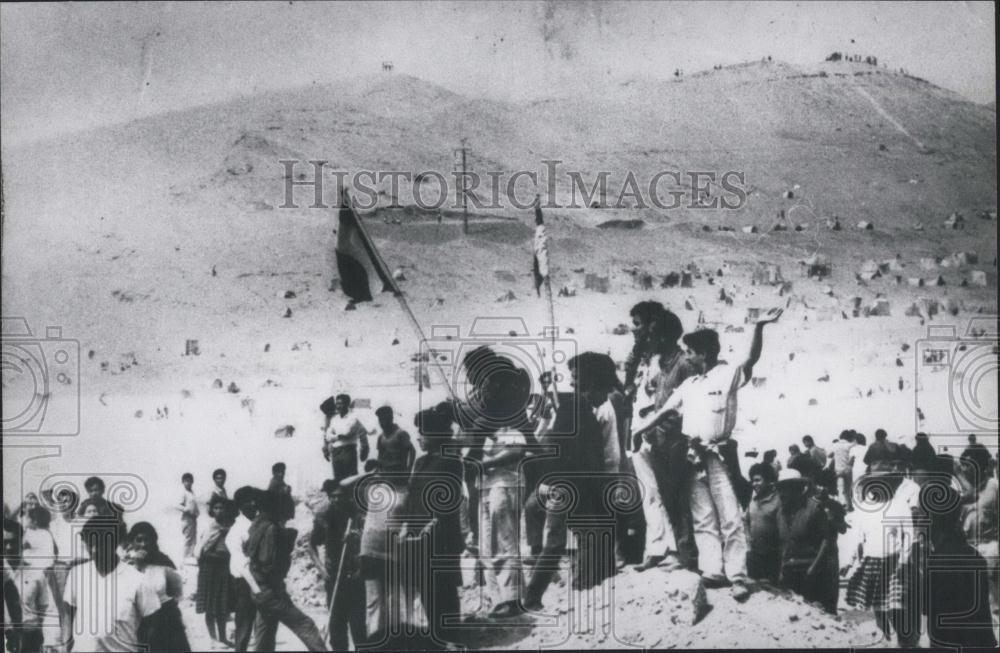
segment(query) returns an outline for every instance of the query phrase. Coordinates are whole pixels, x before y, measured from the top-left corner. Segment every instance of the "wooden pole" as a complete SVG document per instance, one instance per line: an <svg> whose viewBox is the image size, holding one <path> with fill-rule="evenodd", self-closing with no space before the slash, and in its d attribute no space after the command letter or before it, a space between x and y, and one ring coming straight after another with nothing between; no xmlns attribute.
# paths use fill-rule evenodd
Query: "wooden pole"
<svg viewBox="0 0 1000 653"><path fill-rule="evenodd" d="M466 144L467 138L461 138L462 148L462 197L463 219L463 233L468 236L468 213L466 195Z"/></svg>

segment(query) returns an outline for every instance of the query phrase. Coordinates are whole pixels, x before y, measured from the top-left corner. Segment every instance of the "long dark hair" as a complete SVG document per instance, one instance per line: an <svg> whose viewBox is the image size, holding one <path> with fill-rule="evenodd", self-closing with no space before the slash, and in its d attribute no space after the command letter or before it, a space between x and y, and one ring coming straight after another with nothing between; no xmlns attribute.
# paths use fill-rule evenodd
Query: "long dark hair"
<svg viewBox="0 0 1000 653"><path fill-rule="evenodd" d="M639 365L648 355L669 353L677 348L677 341L683 333L683 326L678 316L666 308L659 301L647 300L636 303L630 311L630 317L637 317L645 324L650 325L651 331L651 337L645 342L635 342L625 364L625 386L633 384ZM644 351L644 347L652 346L652 351Z"/></svg>
<svg viewBox="0 0 1000 653"><path fill-rule="evenodd" d="M158 542L158 534L154 526L148 522L138 522L132 526L127 535L126 540L128 544L132 544L140 535L145 535L147 540L147 555L143 562L147 565L152 565L165 566L175 570L176 567L170 558L159 549Z"/></svg>

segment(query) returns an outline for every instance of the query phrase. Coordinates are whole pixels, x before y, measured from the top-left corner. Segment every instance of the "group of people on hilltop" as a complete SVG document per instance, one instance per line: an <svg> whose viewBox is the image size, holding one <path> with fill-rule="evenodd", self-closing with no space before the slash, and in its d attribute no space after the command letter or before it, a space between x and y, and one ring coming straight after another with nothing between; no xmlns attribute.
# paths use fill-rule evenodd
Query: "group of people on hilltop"
<svg viewBox="0 0 1000 653"><path fill-rule="evenodd" d="M298 533L287 525L296 511L283 463L276 463L268 488L241 487L229 499L223 469L214 473L209 528L197 535L198 508L187 473L177 505L186 549L199 565L196 607L214 641L237 650L274 651L277 624L284 623L309 650L414 646L411 624L426 623L421 647L461 646L466 632L459 588L482 575L490 618L498 625L518 616L546 611L546 590L561 575L575 591L596 587L631 563L636 573L695 572L710 591L725 588L740 602L762 587L785 588L835 614L840 597L840 578L848 578L847 604L872 611L882 631L906 647L919 641L922 612L933 645L995 645L989 604L996 606L997 542L997 484L989 450L972 446L957 461L934 451L922 434L912 451L890 441L882 430L867 449L857 431L845 430L827 453L808 435L783 467L772 450L744 476L734 438L739 390L749 382L762 350L764 328L782 315L774 309L755 325L748 355L733 365L721 359L719 334L706 328L685 334L679 318L656 301L642 301L631 308L634 342L621 380L612 357L588 350L567 361L572 382L557 392L549 375L541 376L541 393L533 393L529 372L485 346L463 356L466 396L420 410L413 419L418 448L388 405L375 410L380 427L374 447L347 394L322 401L324 454L332 474L321 486L328 502L316 514L307 549L325 582L328 614L322 630L294 604L285 583ZM5 585L5 603L17 608L4 623L23 651L40 650L42 640L26 615L47 582L57 600L63 646L72 650L188 650L178 605L180 579L170 559L159 551L156 530L146 522L126 530L120 507L104 499L101 479L88 479L89 499L80 502L64 489L54 500L65 523L78 519L79 543L67 545L79 557L43 570L41 580L24 585L23 549L44 550L43 537L20 530L20 514L37 530L46 519L30 501L5 522ZM91 622L103 602L116 602L112 618ZM852 564L840 567L840 550L851 534ZM109 577L124 591L101 594ZM232 641L226 636L230 614L236 623ZM847 512L857 513L848 532Z"/></svg>

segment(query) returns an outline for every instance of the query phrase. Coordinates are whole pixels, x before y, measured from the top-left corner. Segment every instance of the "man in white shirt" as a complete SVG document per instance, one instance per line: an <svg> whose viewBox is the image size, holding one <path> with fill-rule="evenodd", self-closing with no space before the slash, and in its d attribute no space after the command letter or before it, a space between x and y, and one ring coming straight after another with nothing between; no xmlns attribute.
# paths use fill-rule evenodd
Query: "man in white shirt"
<svg viewBox="0 0 1000 653"><path fill-rule="evenodd" d="M249 536L249 529L257 513L257 495L259 490L249 486L243 486L234 493L234 501L239 511L234 523L226 535L225 541L226 547L230 553L230 573L235 578L234 623L235 621L234 648L237 652L251 650L250 646L257 609L252 597L259 589L250 571L245 547Z"/></svg>
<svg viewBox="0 0 1000 653"><path fill-rule="evenodd" d="M782 309L772 309L756 325L749 355L742 365L734 368L718 358L721 348L717 331L706 329L685 335L683 340L693 356L704 364L705 373L688 379L678 387L652 420L653 425L679 412L683 419L683 432L691 438L691 447L697 458L696 471L690 482L690 499L699 563L704 582L709 588L733 585L735 599L744 600L750 595L745 585L747 545L741 510L729 474L717 448L729 439L736 421L738 390L750 380L753 368L761 354L763 326L779 319Z"/></svg>
<svg viewBox="0 0 1000 653"><path fill-rule="evenodd" d="M348 394L338 394L332 403L328 399L321 404L320 409L325 415L323 446L324 457L332 463L333 477L337 480L357 475L359 451L361 461L367 460L369 453L368 431L361 423L351 409L352 400Z"/></svg>
<svg viewBox="0 0 1000 653"><path fill-rule="evenodd" d="M482 466L483 470L480 500L480 555L487 568L487 579L494 601L493 617L514 616L523 583L519 546L521 491L522 485L519 466L526 443L525 435L514 428L502 428L484 438Z"/></svg>
<svg viewBox="0 0 1000 653"><path fill-rule="evenodd" d="M64 595L67 615L62 624L63 642L74 641L72 651L127 652L145 650L149 643L139 641L139 626L142 619L151 615L160 609L160 601L155 590L145 584L141 573L120 559L115 547L126 538L124 524L117 515L92 517L82 528L80 534L89 552L90 560L71 569Z"/></svg>

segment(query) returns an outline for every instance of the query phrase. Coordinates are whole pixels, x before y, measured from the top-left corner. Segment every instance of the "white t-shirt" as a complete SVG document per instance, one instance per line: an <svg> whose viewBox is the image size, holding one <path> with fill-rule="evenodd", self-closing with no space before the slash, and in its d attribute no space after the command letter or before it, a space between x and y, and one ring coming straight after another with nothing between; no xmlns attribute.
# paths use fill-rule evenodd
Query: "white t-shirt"
<svg viewBox="0 0 1000 653"><path fill-rule="evenodd" d="M513 460L500 467L494 467L483 470L482 483L482 491L488 491L494 487L505 487L516 488L521 485L519 468L520 460ZM520 431L511 429L500 429L491 436L486 438L483 447L484 458L498 454L508 447L526 445L526 439Z"/></svg>
<svg viewBox="0 0 1000 653"><path fill-rule="evenodd" d="M676 389L664 405L664 408L677 410L683 417L683 432L690 437L699 437L707 444L723 441L731 434L735 424L737 405L737 391L750 380L746 377L742 366L734 368L724 362L720 362L705 374L689 377Z"/></svg>
<svg viewBox="0 0 1000 653"><path fill-rule="evenodd" d="M248 559L245 553L245 546L247 542L250 528L252 522L240 513L225 537L225 543L230 555L229 567L231 576L242 579L248 566Z"/></svg>
<svg viewBox="0 0 1000 653"><path fill-rule="evenodd" d="M123 561L119 562L114 571L107 576L101 576L92 561L73 567L70 572L64 594L64 602L75 607L73 633L75 642L74 653L97 651L104 652L128 652L137 650L137 632L141 619L155 613L160 607L160 601L155 591L143 582L143 575Z"/></svg>
<svg viewBox="0 0 1000 653"><path fill-rule="evenodd" d="M367 430L352 411L343 416L336 414L330 419L329 425L324 435L324 441L330 449L359 443L362 438L367 438Z"/></svg>
<svg viewBox="0 0 1000 653"><path fill-rule="evenodd" d="M48 529L30 529L24 529L22 539L23 547L22 556L25 562L30 566L37 569L44 569L52 566L56 559L54 537Z"/></svg>
<svg viewBox="0 0 1000 653"><path fill-rule="evenodd" d="M616 413L610 399L595 409L594 413L602 429L603 451L606 471L616 472L619 470L620 456L619 438Z"/></svg>
<svg viewBox="0 0 1000 653"><path fill-rule="evenodd" d="M180 599L183 592L183 580L179 572L166 566L158 565L148 565L140 572L143 576L144 585L155 592L161 604L173 599Z"/></svg>

